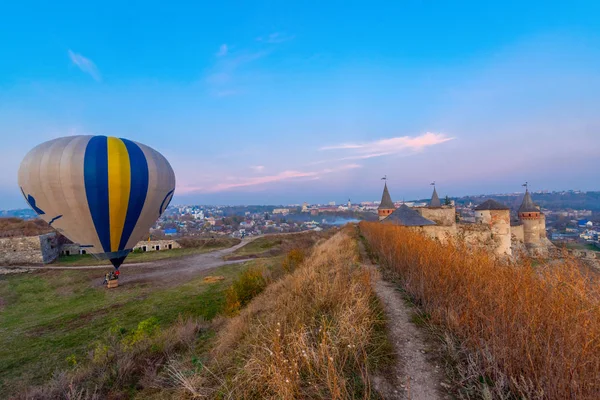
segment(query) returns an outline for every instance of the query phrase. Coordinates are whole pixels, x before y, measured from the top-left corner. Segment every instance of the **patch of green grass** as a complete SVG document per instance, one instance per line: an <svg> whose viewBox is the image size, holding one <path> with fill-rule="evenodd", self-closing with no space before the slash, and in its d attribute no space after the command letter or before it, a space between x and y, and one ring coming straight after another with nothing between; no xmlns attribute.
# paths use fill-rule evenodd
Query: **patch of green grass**
<svg viewBox="0 0 600 400"><path fill-rule="evenodd" d="M0 277L0 302L3 308L0 314L0 393L9 393L19 389L16 385L27 386L38 384L49 378L54 370L68 368L68 357L73 356L77 359L83 359L96 341L103 338L111 327L117 326L129 330L135 329L140 321L154 317L161 326L168 326L176 320L179 315L201 317L210 320L221 311L224 303L224 290L245 264L236 264L218 268L178 286L167 288L154 288L149 283L125 285L109 290L104 287L94 287L92 282L98 277L98 271L49 271ZM203 276L208 274L225 276L226 280L208 285L202 281Z"/></svg>
<svg viewBox="0 0 600 400"><path fill-rule="evenodd" d="M243 247L235 251L233 254L238 256L241 255L260 254L272 249L280 247L283 242L283 238L276 236L264 236L266 237L261 237L249 243Z"/></svg>
<svg viewBox="0 0 600 400"><path fill-rule="evenodd" d="M124 263L138 263L156 261L171 258L175 258L199 254L230 247L228 243L222 246L190 248L181 248L169 250L138 252L133 252L129 254ZM97 259L91 255L88 254L84 255L79 255L61 256L56 262L51 265L55 266L74 266L97 265L110 265L110 261Z"/></svg>
<svg viewBox="0 0 600 400"><path fill-rule="evenodd" d="M564 246L568 249L580 250L600 252L600 248L596 247L593 243L569 243L571 242L564 244Z"/></svg>

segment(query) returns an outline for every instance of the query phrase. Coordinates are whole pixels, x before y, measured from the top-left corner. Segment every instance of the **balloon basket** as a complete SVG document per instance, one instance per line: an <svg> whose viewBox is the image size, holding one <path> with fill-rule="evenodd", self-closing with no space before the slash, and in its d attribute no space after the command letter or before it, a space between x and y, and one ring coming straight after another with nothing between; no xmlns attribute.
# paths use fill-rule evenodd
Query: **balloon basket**
<svg viewBox="0 0 600 400"><path fill-rule="evenodd" d="M107 288L114 288L118 287L118 280L116 279L112 280L109 280L107 284Z"/></svg>

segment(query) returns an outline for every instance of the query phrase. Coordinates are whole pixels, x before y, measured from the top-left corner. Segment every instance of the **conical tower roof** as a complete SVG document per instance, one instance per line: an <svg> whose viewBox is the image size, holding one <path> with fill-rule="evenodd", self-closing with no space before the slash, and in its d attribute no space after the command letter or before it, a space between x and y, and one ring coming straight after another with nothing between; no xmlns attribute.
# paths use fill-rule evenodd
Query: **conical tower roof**
<svg viewBox="0 0 600 400"><path fill-rule="evenodd" d="M534 203L528 189L526 189L525 195L522 203L518 210L519 213L534 212L540 212L540 210L538 206Z"/></svg>
<svg viewBox="0 0 600 400"><path fill-rule="evenodd" d="M490 199L475 207L476 212L477 211L486 210L507 210L511 209L507 206L492 199Z"/></svg>
<svg viewBox="0 0 600 400"><path fill-rule="evenodd" d="M405 226L421 226L436 225L435 222L423 217L416 211L412 209L404 204L402 205L381 222L384 223L388 223Z"/></svg>
<svg viewBox="0 0 600 400"><path fill-rule="evenodd" d="M387 183L385 183L382 198L379 206L378 209L395 209L395 207L390 195L387 187Z"/></svg>
<svg viewBox="0 0 600 400"><path fill-rule="evenodd" d="M435 186L434 187L433 193L429 204L429 207L441 207L441 202L437 193Z"/></svg>

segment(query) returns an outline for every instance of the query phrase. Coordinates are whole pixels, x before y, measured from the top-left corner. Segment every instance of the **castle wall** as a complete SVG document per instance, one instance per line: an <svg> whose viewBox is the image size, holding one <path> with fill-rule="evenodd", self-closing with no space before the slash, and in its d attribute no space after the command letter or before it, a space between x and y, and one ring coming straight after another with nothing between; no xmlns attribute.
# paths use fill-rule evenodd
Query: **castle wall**
<svg viewBox="0 0 600 400"><path fill-rule="evenodd" d="M524 232L524 241L526 245L536 245L540 244L540 219L522 219L523 228Z"/></svg>
<svg viewBox="0 0 600 400"><path fill-rule="evenodd" d="M57 238L55 233L48 233L48 234L37 236L9 238L0 239L0 265L21 265L49 263L55 260L59 254L59 248Z"/></svg>
<svg viewBox="0 0 600 400"><path fill-rule="evenodd" d="M546 225L546 219L544 214L540 214L539 227L539 235L541 239L547 238Z"/></svg>
<svg viewBox="0 0 600 400"><path fill-rule="evenodd" d="M489 227L491 239L496 243L495 253L501 255L512 255L511 246L511 237L510 214L510 210L477 210L475 213L476 224L487 226Z"/></svg>
<svg viewBox="0 0 600 400"><path fill-rule="evenodd" d="M511 233L515 240L521 243L525 242L524 241L524 233L523 226L524 225L521 224L517 225L511 226Z"/></svg>
<svg viewBox="0 0 600 400"><path fill-rule="evenodd" d="M417 227L413 227L414 229L419 231L423 233L427 236L431 238L439 240L443 244L456 237L457 233L456 225L450 226L444 226L428 225L430 226Z"/></svg>
<svg viewBox="0 0 600 400"><path fill-rule="evenodd" d="M491 252L495 252L497 245L493 238L491 228L488 224L457 224L457 237L465 242L469 246L483 248Z"/></svg>
<svg viewBox="0 0 600 400"><path fill-rule="evenodd" d="M441 226L452 226L456 224L456 214L455 207L448 206L444 206L439 208L434 208L422 207L412 208L416 211L422 216L435 222Z"/></svg>

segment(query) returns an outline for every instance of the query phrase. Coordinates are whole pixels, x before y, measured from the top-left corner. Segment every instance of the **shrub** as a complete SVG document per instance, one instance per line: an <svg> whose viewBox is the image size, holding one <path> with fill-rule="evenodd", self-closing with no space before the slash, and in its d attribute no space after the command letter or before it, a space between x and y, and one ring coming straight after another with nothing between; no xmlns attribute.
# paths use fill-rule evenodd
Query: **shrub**
<svg viewBox="0 0 600 400"><path fill-rule="evenodd" d="M303 262L305 257L304 252L300 249L296 248L289 251L286 256L282 263L282 267L284 271L288 273L293 272L296 268L298 266Z"/></svg>
<svg viewBox="0 0 600 400"><path fill-rule="evenodd" d="M122 341L124 345L130 347L135 345L140 342L151 338L158 332L160 328L156 317L151 317L138 323L138 325L136 329L128 335L124 337Z"/></svg>
<svg viewBox="0 0 600 400"><path fill-rule="evenodd" d="M529 260L508 264L479 249L469 249L460 242L443 245L408 228L374 223L361 223L360 227L370 246L382 265L398 274L403 287L431 318L431 322L458 338L470 352L469 359L477 364L481 385L497 398L506 398L507 393L526 398L573 399L600 399L600 290L598 279L584 274L572 260L564 260L556 264L533 267Z"/></svg>
<svg viewBox="0 0 600 400"><path fill-rule="evenodd" d="M256 296L263 291L267 284L266 280L263 275L263 270L255 267L247 267L226 291L226 298L225 313L228 315L236 315L242 307L246 305Z"/></svg>
<svg viewBox="0 0 600 400"><path fill-rule="evenodd" d="M203 321L192 319L180 319L170 327L163 330L159 329L156 318L150 318L140 322L135 330L128 334L118 327L111 328L104 342L96 342L88 360L76 360L74 355L66 359L71 365L70 370L55 373L52 379L43 386L35 388L28 388L26 392L20 394L15 398L32 400L53 399L80 399L131 398L131 390L152 390L167 385L166 379L169 375L168 367L173 358L190 351L197 337L207 326ZM147 398L142 394L139 398Z"/></svg>

